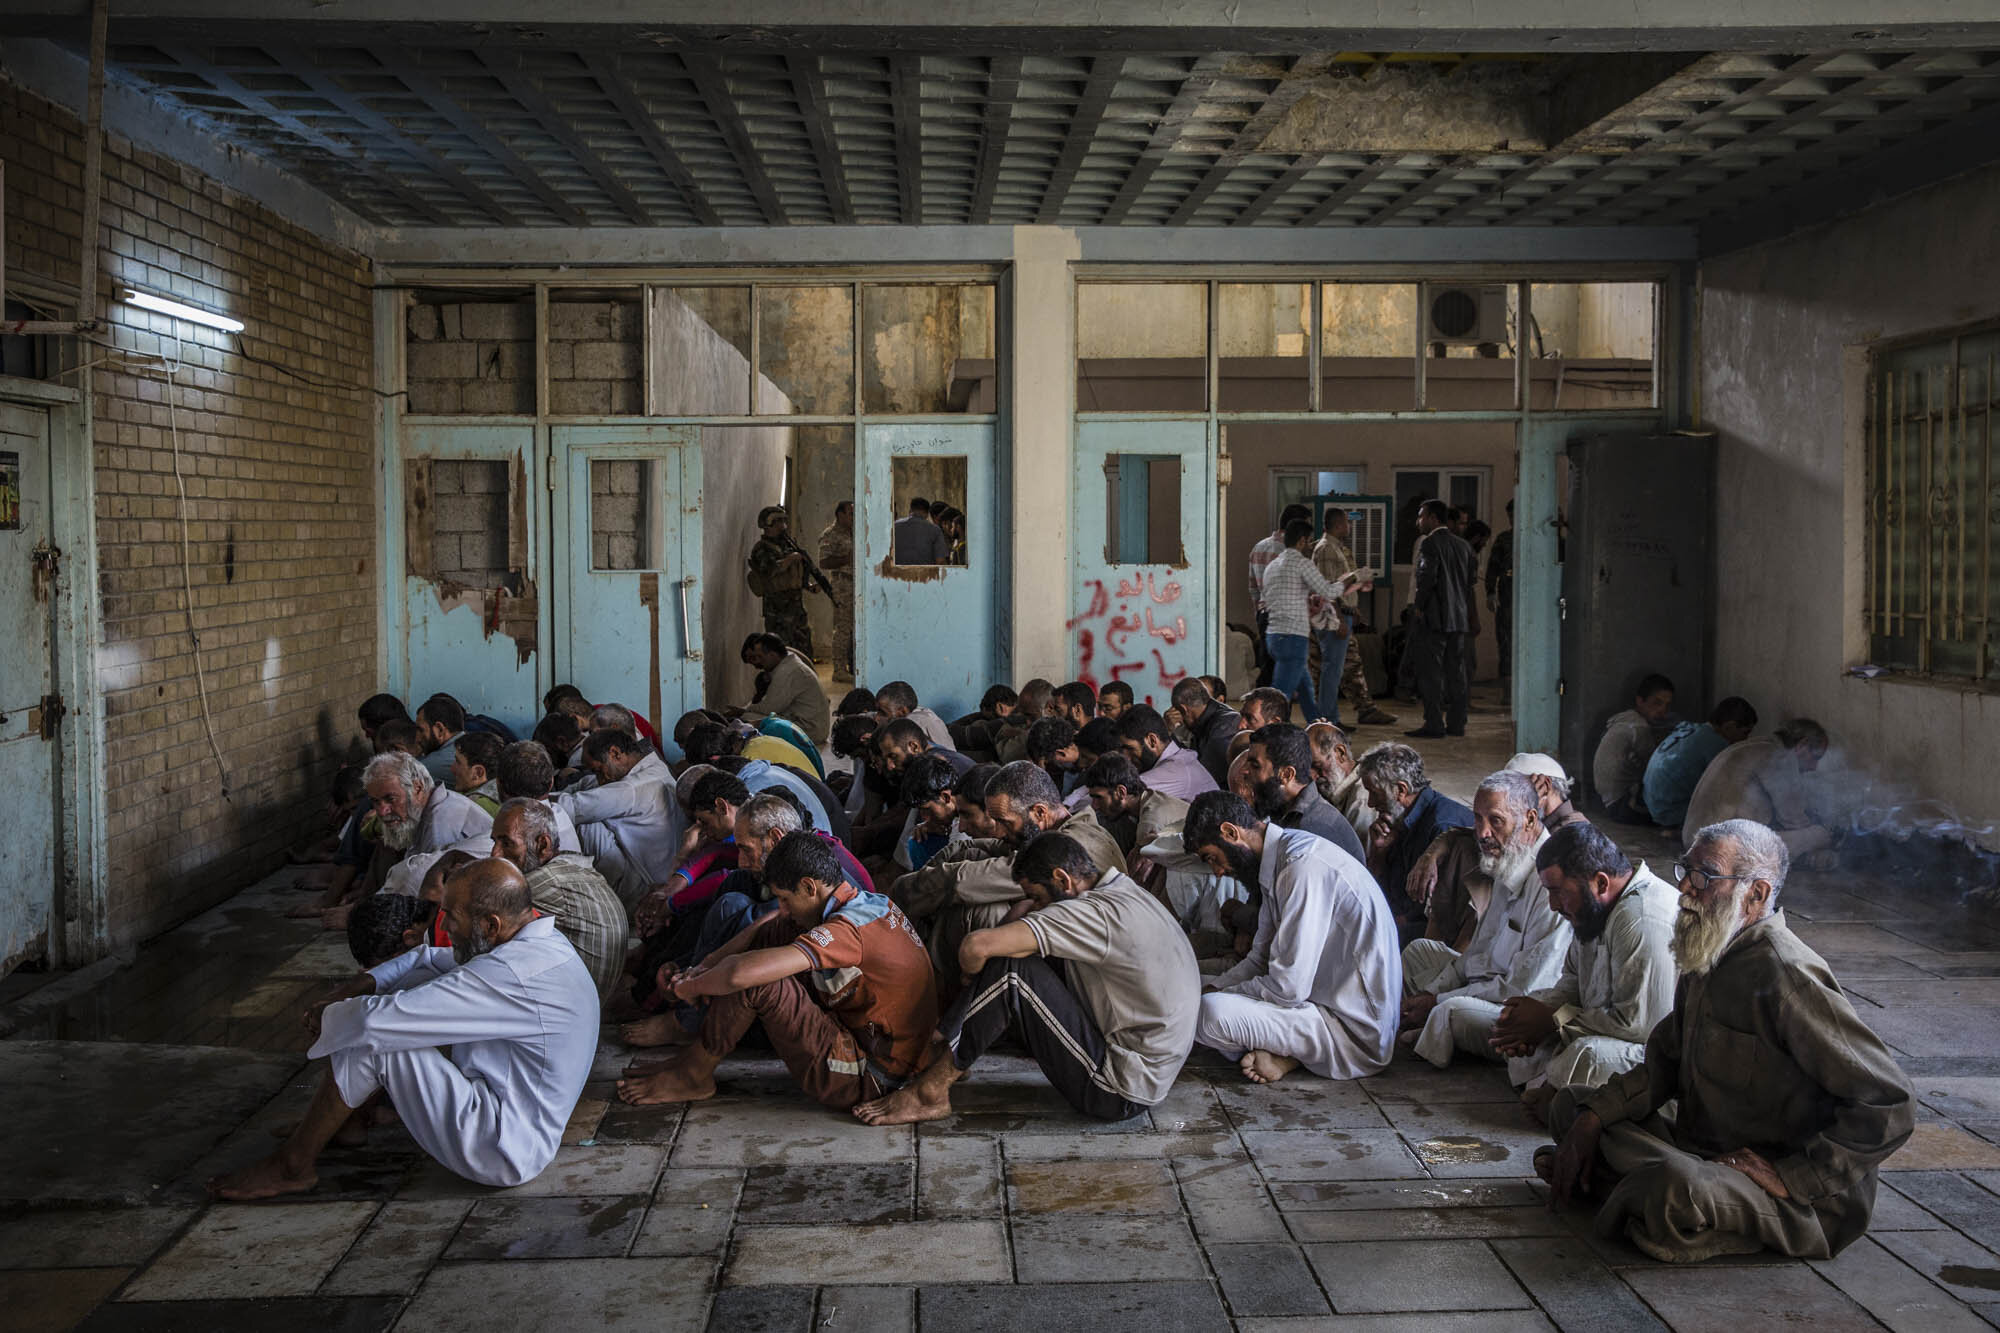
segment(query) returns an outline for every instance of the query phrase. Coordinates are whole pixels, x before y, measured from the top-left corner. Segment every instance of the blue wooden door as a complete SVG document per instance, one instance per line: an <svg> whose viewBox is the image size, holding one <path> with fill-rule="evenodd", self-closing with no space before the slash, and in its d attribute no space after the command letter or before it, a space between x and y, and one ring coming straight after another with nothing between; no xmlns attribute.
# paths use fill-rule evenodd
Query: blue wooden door
<svg viewBox="0 0 2000 1333"><path fill-rule="evenodd" d="M1136 700L1165 710L1173 685L1187 675L1213 672L1215 636L1211 618L1216 602L1217 492L1207 422L1084 422L1078 424L1071 521L1072 579L1067 630L1075 675L1099 688L1116 679L1131 685Z"/></svg>
<svg viewBox="0 0 2000 1333"><path fill-rule="evenodd" d="M701 457L697 428L684 426L559 427L551 433L557 478L555 549L560 552L554 625L554 679L573 683L593 702L618 702L646 715L665 733L683 712L701 705L703 695Z"/></svg>
<svg viewBox="0 0 2000 1333"><path fill-rule="evenodd" d="M993 426L983 424L869 425L862 430L856 497L856 662L858 679L873 689L896 678L911 682L924 705L947 719L971 711L997 675L995 622L1000 581ZM963 460L963 508L967 517L964 564L897 565L894 560L897 460L907 460L926 476L948 475L958 485L957 460ZM1015 533L1015 540L1033 540L1032 533Z"/></svg>
<svg viewBox="0 0 2000 1333"><path fill-rule="evenodd" d="M547 490L532 425L406 424L401 432L400 505L388 517L394 625L389 656L390 690L408 699L412 710L433 692L450 693L471 711L494 716L525 736L540 715L546 633Z"/></svg>
<svg viewBox="0 0 2000 1333"><path fill-rule="evenodd" d="M8 794L6 835L0 838L0 976L18 961L46 947L56 881L57 767L54 720L44 718L43 700L53 693L53 596L48 574L52 521L50 436L47 409L0 402L0 781Z"/></svg>

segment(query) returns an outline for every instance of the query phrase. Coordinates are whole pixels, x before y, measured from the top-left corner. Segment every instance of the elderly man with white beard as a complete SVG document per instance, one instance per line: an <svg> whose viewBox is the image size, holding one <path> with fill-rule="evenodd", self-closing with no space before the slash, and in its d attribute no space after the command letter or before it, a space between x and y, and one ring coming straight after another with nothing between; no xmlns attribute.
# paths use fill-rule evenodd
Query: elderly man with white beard
<svg viewBox="0 0 2000 1333"><path fill-rule="evenodd" d="M1595 1089L1565 1089L1551 1102L1550 1123L1560 1145L1537 1152L1536 1171L1552 1183L1554 1204L1569 1203L1609 1176L1595 1228L1602 1237L1620 1236L1663 1262L1689 1262L1769 1248L1796 1258L1828 1258L1864 1235L1871 1216L1880 1164L1909 1138L1914 1124L1913 1089L1885 1046L1857 1015L1824 962L1789 930L1776 904L1790 861L1781 835L1751 820L1732 820L1702 828L1676 873L1682 889L1672 948L1682 974L1673 1009L1649 1035L1644 1063Z"/></svg>
<svg viewBox="0 0 2000 1333"><path fill-rule="evenodd" d="M1537 791L1527 777L1504 769L1482 781L1472 804L1482 872L1492 880L1491 898L1463 954L1438 940L1412 940L1403 951L1404 992L1402 1041L1413 1042L1417 1053L1441 1069L1449 1065L1456 1051L1496 1060L1490 1041L1504 1001L1545 989L1557 981L1571 938L1570 924L1553 910L1535 872L1536 856L1547 836L1539 820Z"/></svg>
<svg viewBox="0 0 2000 1333"><path fill-rule="evenodd" d="M468 839L485 837L489 834L493 817L469 798L435 781L419 761L406 753L393 751L375 756L364 770L364 785L370 805L380 824L380 844L404 855L437 853Z"/></svg>
<svg viewBox="0 0 2000 1333"><path fill-rule="evenodd" d="M387 1094L410 1135L435 1159L468 1181L511 1187L536 1177L552 1159L591 1067L598 1036L599 999L589 973L552 918L537 914L524 876L504 860L471 862L446 880L443 919L451 947L419 947L353 979L305 1014L316 1040L309 1055L330 1057L329 1069L302 1121L275 1154L247 1168L209 1181L211 1192L224 1199L255 1200L314 1189L318 1154L379 1094Z"/></svg>

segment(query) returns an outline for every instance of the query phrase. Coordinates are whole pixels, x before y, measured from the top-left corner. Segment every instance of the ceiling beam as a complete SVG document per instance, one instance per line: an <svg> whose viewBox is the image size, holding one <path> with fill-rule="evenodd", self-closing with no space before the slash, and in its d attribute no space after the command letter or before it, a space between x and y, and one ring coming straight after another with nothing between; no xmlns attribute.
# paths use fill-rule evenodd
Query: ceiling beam
<svg viewBox="0 0 2000 1333"><path fill-rule="evenodd" d="M1238 226L1252 225L1282 197L1297 185L1306 175L1323 161L1323 155L1312 155L1297 159L1269 184L1231 220L1231 225Z"/></svg>
<svg viewBox="0 0 2000 1333"><path fill-rule="evenodd" d="M660 170L672 184L700 225L709 226L720 225L721 220L690 170L619 68L616 55L594 50L581 52L586 70L639 137Z"/></svg>
<svg viewBox="0 0 2000 1333"><path fill-rule="evenodd" d="M824 76L817 56L801 53L786 55L785 62L795 101L799 107L805 134L813 155L834 225L849 225L855 220L843 166L834 139Z"/></svg>
<svg viewBox="0 0 2000 1333"><path fill-rule="evenodd" d="M1703 256L1740 249L1846 216L2000 160L2000 103L1993 103L1931 130L1881 148L1837 170L1811 178L1795 188L1749 204L1722 217L1702 223L1698 233Z"/></svg>
<svg viewBox="0 0 2000 1333"><path fill-rule="evenodd" d="M498 53L476 48L474 54L484 68L499 80L509 96L515 100L593 181L611 203L635 225L647 225L653 222L643 205L617 177L519 65Z"/></svg>
<svg viewBox="0 0 2000 1333"><path fill-rule="evenodd" d="M1296 225L1305 228L1317 227L1340 206L1360 194L1363 189L1400 162L1402 154L1392 154L1379 158L1368 166L1358 169L1310 210Z"/></svg>
<svg viewBox="0 0 2000 1333"><path fill-rule="evenodd" d="M361 169L368 184L377 186L404 204L413 213L436 225L449 225L452 219L430 201L405 186L384 163L371 162L366 152L349 141L334 138L305 122L295 113L279 107L265 95L246 88L240 81L188 47L162 47L161 51L172 59L179 68L202 79L216 91L271 122L275 126L337 159Z"/></svg>
<svg viewBox="0 0 2000 1333"><path fill-rule="evenodd" d="M586 226L588 221L584 214L544 181L541 176L432 80L407 61L393 61L381 50L371 46L363 49L389 74L497 162L567 225Z"/></svg>
<svg viewBox="0 0 2000 1333"><path fill-rule="evenodd" d="M974 189L967 221L974 226L989 223L1000 169L1005 156L1014 107L1019 93L1023 60L1017 55L1002 55L991 60Z"/></svg>
<svg viewBox="0 0 2000 1333"><path fill-rule="evenodd" d="M1069 122L1064 144L1044 189L1036 216L1037 223L1053 223L1059 218L1069 190L1100 129L1126 62L1123 56L1098 56L1091 59L1085 82Z"/></svg>
<svg viewBox="0 0 2000 1333"><path fill-rule="evenodd" d="M1209 53L1197 59L1177 90L1171 103L1099 221L1104 225L1117 225L1122 223L1176 143L1183 129L1226 69L1231 57L1224 53Z"/></svg>
<svg viewBox="0 0 2000 1333"><path fill-rule="evenodd" d="M922 151L920 57L913 55L892 56L889 63L890 105L896 152L895 167L898 187L899 219L905 226L922 223L923 156Z"/></svg>
<svg viewBox="0 0 2000 1333"><path fill-rule="evenodd" d="M1186 222L1228 178L1247 156L1253 153L1297 102L1309 91L1312 80L1325 72L1332 58L1329 54L1321 53L1299 59L1281 75L1277 84L1246 121L1228 147L1221 153L1191 190L1181 199L1167 221L1170 226Z"/></svg>
<svg viewBox="0 0 2000 1333"><path fill-rule="evenodd" d="M520 225L520 220L455 165L434 152L349 91L338 80L335 73L318 64L310 53L281 43L265 49L283 64L286 72L302 80L319 95L339 106L345 113L396 144L397 148L417 163L447 182L473 205L488 214L498 226Z"/></svg>
<svg viewBox="0 0 2000 1333"><path fill-rule="evenodd" d="M710 57L683 53L680 58L713 122L724 138L739 173L758 204L767 224L782 224L788 221L783 204L762 166L758 149L743 122L718 61Z"/></svg>

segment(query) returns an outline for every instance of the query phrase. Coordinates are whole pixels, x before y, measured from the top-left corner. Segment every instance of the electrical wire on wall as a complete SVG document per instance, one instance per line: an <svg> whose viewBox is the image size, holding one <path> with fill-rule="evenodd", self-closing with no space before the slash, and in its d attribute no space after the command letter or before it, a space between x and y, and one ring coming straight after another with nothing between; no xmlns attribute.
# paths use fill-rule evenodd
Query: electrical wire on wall
<svg viewBox="0 0 2000 1333"><path fill-rule="evenodd" d="M172 465L177 492L180 562L188 631L191 641L203 726L218 770L223 798L230 801L228 773L215 731L203 660L201 637L195 623L192 587L188 509L181 459L180 437L178 431L178 388L176 375L179 364L180 340L176 337L176 357L166 363Z"/></svg>

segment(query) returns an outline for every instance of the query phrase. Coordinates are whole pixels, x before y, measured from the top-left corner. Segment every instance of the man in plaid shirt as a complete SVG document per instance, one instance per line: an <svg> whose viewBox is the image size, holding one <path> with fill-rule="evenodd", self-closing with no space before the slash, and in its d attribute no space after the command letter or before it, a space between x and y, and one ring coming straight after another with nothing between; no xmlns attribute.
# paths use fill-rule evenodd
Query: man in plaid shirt
<svg viewBox="0 0 2000 1333"><path fill-rule="evenodd" d="M623 978L630 930L626 908L587 856L559 852L554 811L541 801L515 797L503 803L492 827L494 855L515 865L524 875L535 909L555 920L557 930L570 941L594 981L601 1002Z"/></svg>
<svg viewBox="0 0 2000 1333"><path fill-rule="evenodd" d="M1251 603L1256 615L1257 641L1260 647L1265 644L1269 631L1264 595L1265 578L1269 567L1285 547L1283 536L1285 528L1295 520L1310 521L1310 509L1303 505L1291 504L1282 511L1277 529L1253 546L1248 563L1248 574ZM1271 685L1274 664L1267 654L1259 669L1258 686Z"/></svg>

